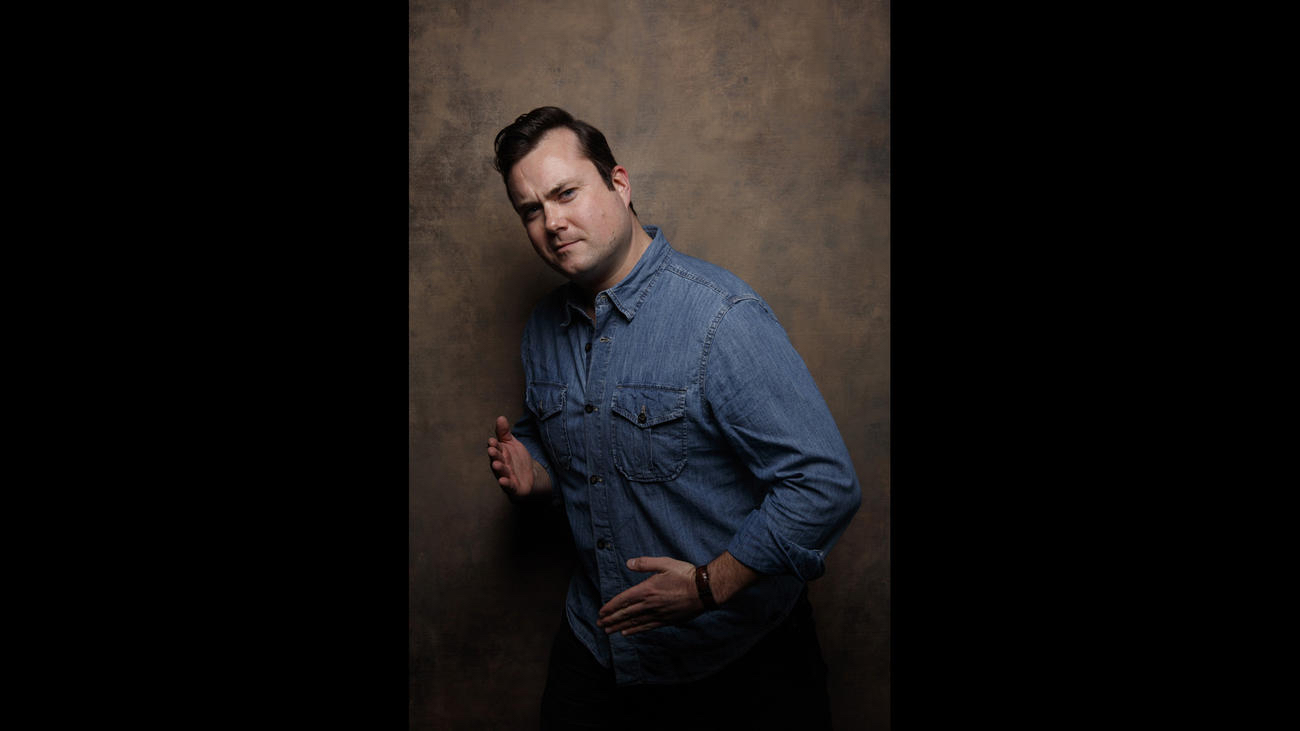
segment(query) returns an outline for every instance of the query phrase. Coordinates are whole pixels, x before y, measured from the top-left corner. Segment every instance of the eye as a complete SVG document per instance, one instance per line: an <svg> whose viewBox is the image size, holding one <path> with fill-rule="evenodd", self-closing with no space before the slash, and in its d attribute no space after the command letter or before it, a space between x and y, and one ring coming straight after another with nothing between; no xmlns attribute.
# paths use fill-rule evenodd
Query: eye
<svg viewBox="0 0 1300 731"><path fill-rule="evenodd" d="M520 214L523 219L528 220L534 217L540 209L540 207L535 205L525 207L521 210Z"/></svg>
<svg viewBox="0 0 1300 731"><path fill-rule="evenodd" d="M569 200L573 198L576 193L576 188L570 188L562 192L559 196L560 200Z"/></svg>

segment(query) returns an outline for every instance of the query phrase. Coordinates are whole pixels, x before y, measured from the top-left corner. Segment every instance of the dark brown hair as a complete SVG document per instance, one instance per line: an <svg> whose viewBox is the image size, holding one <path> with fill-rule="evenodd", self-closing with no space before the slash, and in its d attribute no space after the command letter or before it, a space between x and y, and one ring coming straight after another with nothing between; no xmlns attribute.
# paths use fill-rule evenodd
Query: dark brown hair
<svg viewBox="0 0 1300 731"><path fill-rule="evenodd" d="M520 116L497 134L494 143L495 156L494 166L507 184L509 173L518 162L535 148L547 131L562 127L572 130L577 137L582 154L593 163L608 189L613 190L611 172L617 164L604 135L595 127L574 117L564 110L553 106L540 107ZM635 209L629 202L629 207L635 216Z"/></svg>

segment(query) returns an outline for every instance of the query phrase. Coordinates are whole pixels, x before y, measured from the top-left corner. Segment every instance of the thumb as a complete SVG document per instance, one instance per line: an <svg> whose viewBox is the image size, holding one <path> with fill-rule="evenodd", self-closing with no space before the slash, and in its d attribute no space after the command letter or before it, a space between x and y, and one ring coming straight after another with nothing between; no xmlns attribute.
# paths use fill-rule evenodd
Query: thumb
<svg viewBox="0 0 1300 731"><path fill-rule="evenodd" d="M495 429L498 440L504 442L509 441L513 438L510 433L510 425L505 416L498 416L495 423Z"/></svg>
<svg viewBox="0 0 1300 731"><path fill-rule="evenodd" d="M640 572L665 571L671 568L674 562L672 559L661 557L639 557L630 559L626 563L627 567L631 570Z"/></svg>

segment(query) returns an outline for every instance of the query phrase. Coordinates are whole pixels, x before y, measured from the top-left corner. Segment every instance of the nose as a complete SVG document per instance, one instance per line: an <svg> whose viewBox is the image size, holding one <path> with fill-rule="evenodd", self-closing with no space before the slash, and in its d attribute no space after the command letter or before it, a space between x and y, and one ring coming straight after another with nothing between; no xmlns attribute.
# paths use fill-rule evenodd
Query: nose
<svg viewBox="0 0 1300 731"><path fill-rule="evenodd" d="M544 216L546 229L550 232L555 233L567 227L567 222L561 214L559 205L548 203L544 205Z"/></svg>

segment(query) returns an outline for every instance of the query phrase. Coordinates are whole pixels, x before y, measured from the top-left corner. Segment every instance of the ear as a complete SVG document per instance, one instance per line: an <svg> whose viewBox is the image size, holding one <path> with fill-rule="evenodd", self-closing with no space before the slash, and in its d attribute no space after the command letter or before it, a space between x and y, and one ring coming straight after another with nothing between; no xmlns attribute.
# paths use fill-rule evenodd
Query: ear
<svg viewBox="0 0 1300 731"><path fill-rule="evenodd" d="M619 194L625 205L630 204L631 196L631 190L630 179L627 171L622 165L616 165L610 172L611 182L614 187L614 191Z"/></svg>

